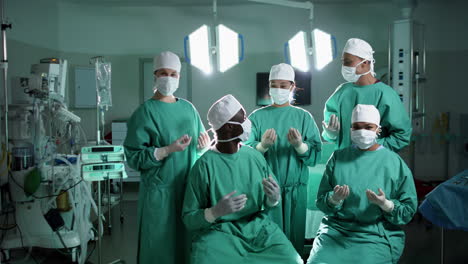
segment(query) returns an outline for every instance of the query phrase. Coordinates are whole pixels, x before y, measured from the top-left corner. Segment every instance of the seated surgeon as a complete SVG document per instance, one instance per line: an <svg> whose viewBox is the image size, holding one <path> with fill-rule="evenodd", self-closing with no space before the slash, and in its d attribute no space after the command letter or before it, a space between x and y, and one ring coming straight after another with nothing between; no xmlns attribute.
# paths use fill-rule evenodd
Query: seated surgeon
<svg viewBox="0 0 468 264"><path fill-rule="evenodd" d="M231 95L226 95L212 105L208 113L208 121L216 133L217 143L201 157L194 165L188 178L183 209L183 220L187 228L193 232L191 259L191 264L231 263L235 264L246 263L266 264L277 263L302 263L301 259L291 243L278 226L268 217L267 210L278 205L280 201L280 188L267 163L262 154L256 150L240 143L248 139L251 127L250 122L242 105Z"/></svg>
<svg viewBox="0 0 468 264"><path fill-rule="evenodd" d="M403 251L405 242L405 233L399 226L406 224L411 220L417 209L417 198L412 173L402 159L394 152L378 144L376 140L379 132L380 114L375 106L357 104L352 113L351 141L355 144L335 152L328 162L320 185L317 197L317 207L325 213L307 263L370 263L374 264L385 263L397 263Z"/></svg>

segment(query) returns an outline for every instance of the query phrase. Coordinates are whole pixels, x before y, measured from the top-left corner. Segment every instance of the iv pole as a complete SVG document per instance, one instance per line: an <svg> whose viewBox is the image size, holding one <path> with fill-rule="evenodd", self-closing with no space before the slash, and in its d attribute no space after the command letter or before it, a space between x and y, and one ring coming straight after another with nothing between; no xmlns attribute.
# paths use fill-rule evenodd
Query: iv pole
<svg viewBox="0 0 468 264"><path fill-rule="evenodd" d="M1 21L2 43L2 48L3 52L2 55L2 59L0 63L0 68L3 69L3 78L4 100L4 113L3 117L4 119L4 123L3 128L5 132L4 137L4 143L6 159L7 169L9 170L8 166L10 158L9 155L10 151L9 150L8 137L9 139L8 130L8 71L7 45L6 30L11 28L11 24L6 20L5 15L5 0L0 0L1 1L0 5L1 9ZM0 212L2 207L2 202L0 199Z"/></svg>
<svg viewBox="0 0 468 264"><path fill-rule="evenodd" d="M1 0L1 21L2 43L2 50L3 50L1 63L0 64L0 68L3 69L3 77L4 99L4 125L3 129L5 130L4 138L5 150L8 156L9 151L8 138L9 138L8 133L8 77L8 68L7 49L7 45L6 30L10 28L11 30L11 24L6 21L5 14L5 0Z"/></svg>
<svg viewBox="0 0 468 264"><path fill-rule="evenodd" d="M98 199L98 206L97 204L98 210L97 214L98 216L98 239L97 243L98 243L97 247L98 253L98 264L102 264L102 241L101 234L103 233L102 220L103 216L102 215L102 209L101 186L101 180L97 181ZM97 112L97 145L100 145L101 141L100 121L104 122L103 110L104 112L103 106L99 105L100 102L98 90L96 94ZM100 56L90 58L90 63L94 63L97 71L99 62L104 62L104 57ZM109 217L108 221L110 222L111 199L110 198L110 185L109 183L108 195ZM112 264L121 263L125 263L125 260L117 259L109 263ZM104 181L110 181L108 178ZM100 113L103 115L100 117Z"/></svg>

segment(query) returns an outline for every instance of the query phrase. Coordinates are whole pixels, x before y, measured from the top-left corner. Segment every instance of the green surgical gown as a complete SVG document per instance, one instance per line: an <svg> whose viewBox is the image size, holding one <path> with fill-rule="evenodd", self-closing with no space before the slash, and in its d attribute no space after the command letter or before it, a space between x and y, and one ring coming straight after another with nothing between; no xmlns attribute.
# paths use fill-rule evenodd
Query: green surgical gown
<svg viewBox="0 0 468 264"><path fill-rule="evenodd" d="M267 215L266 196L263 190L262 180L272 174L265 160L259 152L243 144L239 151L233 154L221 153L215 150L209 150L195 163L188 178L183 209L183 220L189 230L193 231L191 264L207 264L218 263L229 264L252 263L259 264L282 263L302 263L300 257L290 242L279 228ZM213 223L206 222L204 215L204 210L217 204L222 197L234 190L238 191L234 196L245 194L248 199L245 206L241 211L220 217Z"/></svg>
<svg viewBox="0 0 468 264"><path fill-rule="evenodd" d="M412 218L417 208L417 198L412 173L402 159L395 153L383 147L375 151L362 151L352 146L335 152L328 163L318 191L317 206L325 214L312 248L308 264L317 263L355 263L372 264L397 263L404 249L405 233L399 226L408 223ZM390 213L383 212L377 205L370 203L366 195L366 190L369 189L378 194L378 188L382 189L388 199L394 203L394 210ZM339 206L334 206L328 202L328 198L333 194L333 188L337 185L349 185L350 195Z"/></svg>
<svg viewBox="0 0 468 264"><path fill-rule="evenodd" d="M250 138L246 143L254 148L260 143L262 136L267 129L274 128L277 134L277 138L276 143L263 154L273 172L278 178L282 191L282 200L280 205L269 212L271 217L281 228L299 253L303 254L305 235L306 214L307 206L307 184L309 180L309 170L308 166L314 166L320 159L321 143L319 131L315 122L311 114L307 111L301 108L292 106L282 107L267 106L254 111L249 117L252 123L252 132ZM308 151L303 154L298 154L288 141L287 136L289 128L296 128L301 134L305 143L308 147Z"/></svg>
<svg viewBox="0 0 468 264"><path fill-rule="evenodd" d="M197 141L199 134L204 128L197 111L191 103L183 99L179 99L174 103L167 103L151 99L140 106L133 114L128 123L127 135L124 144L128 165L141 173L138 206L138 252L137 261L142 264L151 263L172 264L187 263L189 251L186 230L180 217L182 208L184 188L189 170L197 158ZM155 148L167 146L185 134L192 137L191 143L184 151L173 153L161 161L157 161L153 155Z"/></svg>
<svg viewBox="0 0 468 264"><path fill-rule="evenodd" d="M324 113L324 121L328 123L331 115L334 114L339 118L341 128L338 136L335 140L330 139L324 130L322 134L324 139L330 142L335 142L337 145L337 149L342 149L351 145L350 131L352 111L357 104L361 104L374 105L379 110L381 117L380 123L382 130L378 143L391 150L396 151L400 150L409 144L412 130L411 123L408 114L397 93L393 88L381 82L370 85L360 86L353 83L345 83L339 86L325 104Z"/></svg>

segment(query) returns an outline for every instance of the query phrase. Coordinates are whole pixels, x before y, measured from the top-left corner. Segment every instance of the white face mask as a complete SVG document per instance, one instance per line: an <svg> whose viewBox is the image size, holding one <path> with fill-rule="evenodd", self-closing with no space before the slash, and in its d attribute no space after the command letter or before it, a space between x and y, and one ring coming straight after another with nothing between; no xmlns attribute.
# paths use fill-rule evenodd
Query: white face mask
<svg viewBox="0 0 468 264"><path fill-rule="evenodd" d="M354 67L346 66L343 65L342 68L342 75L345 80L349 82L356 82L362 76L367 74L371 72L371 70L363 74L356 74L356 70L357 66L358 66L368 60L363 60L355 66Z"/></svg>
<svg viewBox="0 0 468 264"><path fill-rule="evenodd" d="M281 105L289 101L290 99L290 89L273 88L269 88L269 93L272 98L274 103L278 105Z"/></svg>
<svg viewBox="0 0 468 264"><path fill-rule="evenodd" d="M351 138L352 142L358 146L358 148L363 149L368 149L377 143L377 133L376 131L364 129L354 130L351 129Z"/></svg>
<svg viewBox="0 0 468 264"><path fill-rule="evenodd" d="M179 83L179 78L169 77L157 77L153 88L153 92L159 91L162 95L167 96L171 96L178 89Z"/></svg>
<svg viewBox="0 0 468 264"><path fill-rule="evenodd" d="M220 140L219 139L216 141L221 142L228 142L232 141L236 139L240 139L241 141L245 141L249 139L251 132L251 121L247 118L243 123L228 121L227 123L233 124L237 124L242 126L243 132L241 135L235 137L230 139Z"/></svg>

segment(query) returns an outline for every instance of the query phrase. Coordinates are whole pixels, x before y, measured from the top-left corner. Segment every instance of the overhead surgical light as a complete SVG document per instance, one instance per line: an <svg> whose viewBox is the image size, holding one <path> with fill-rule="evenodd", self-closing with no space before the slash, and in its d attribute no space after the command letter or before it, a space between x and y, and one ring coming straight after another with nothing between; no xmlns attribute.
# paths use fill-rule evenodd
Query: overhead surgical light
<svg viewBox="0 0 468 264"><path fill-rule="evenodd" d="M294 8L308 9L310 13L309 18L310 27L311 31L311 35L303 31L300 31L291 38L284 46L284 51L287 64L288 63L295 68L305 72L310 70L309 56L314 56L314 65L317 70L321 70L335 58L337 53L336 41L335 37L325 32L318 29L314 29L313 24L314 10L314 6L310 1L302 2L283 0L248 0L254 2L284 6Z"/></svg>
<svg viewBox="0 0 468 264"><path fill-rule="evenodd" d="M190 49L191 59L187 60L187 55L185 55L187 61L204 72L208 74L212 72L211 56L210 52L209 41L209 30L207 25L203 25L188 36L188 40L190 44Z"/></svg>
<svg viewBox="0 0 468 264"><path fill-rule="evenodd" d="M218 57L219 71L224 72L236 65L243 60L243 42L242 35L239 34L225 26L221 24L217 26L217 42L219 45L219 52ZM242 47L241 53L239 56L239 44L238 39L242 40L241 41Z"/></svg>
<svg viewBox="0 0 468 264"><path fill-rule="evenodd" d="M290 64L294 67L304 72L308 71L309 69L307 46L306 34L302 31L300 31L292 38L287 42L287 47L289 47L289 52Z"/></svg>
<svg viewBox="0 0 468 264"><path fill-rule="evenodd" d="M312 36L314 51L313 55L316 69L319 70L323 69L327 65L337 56L336 38L333 36L325 32L315 28L312 32Z"/></svg>
<svg viewBox="0 0 468 264"><path fill-rule="evenodd" d="M216 7L216 0L213 1L213 8L214 18L216 27L214 32L205 24L184 38L184 50L185 60L205 73L208 74L212 73L214 68L221 72L225 72L236 65L244 59L244 41L242 35L222 24L216 25L217 8ZM190 54L187 53L189 49ZM217 65L215 66L215 61Z"/></svg>
<svg viewBox="0 0 468 264"><path fill-rule="evenodd" d="M286 61L288 63L292 66L304 72L309 71L309 56L313 56L315 68L319 70L323 69L327 65L336 57L336 41L335 37L318 29L314 29L311 34L312 48L308 44L307 35L304 31L300 31L284 45L284 49Z"/></svg>

